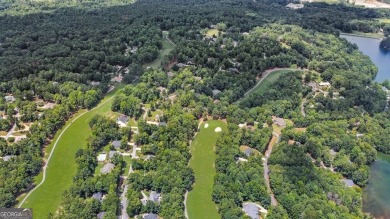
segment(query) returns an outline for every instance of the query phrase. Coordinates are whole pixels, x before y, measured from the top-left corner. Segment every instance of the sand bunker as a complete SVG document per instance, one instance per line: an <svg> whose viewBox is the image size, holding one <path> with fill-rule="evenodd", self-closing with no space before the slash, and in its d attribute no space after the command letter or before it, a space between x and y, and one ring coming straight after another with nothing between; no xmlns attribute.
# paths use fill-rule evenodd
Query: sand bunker
<svg viewBox="0 0 390 219"><path fill-rule="evenodd" d="M223 130L219 127L218 126L215 130L215 132L221 132Z"/></svg>
<svg viewBox="0 0 390 219"><path fill-rule="evenodd" d="M204 126L204 128L207 128L209 125L207 122Z"/></svg>

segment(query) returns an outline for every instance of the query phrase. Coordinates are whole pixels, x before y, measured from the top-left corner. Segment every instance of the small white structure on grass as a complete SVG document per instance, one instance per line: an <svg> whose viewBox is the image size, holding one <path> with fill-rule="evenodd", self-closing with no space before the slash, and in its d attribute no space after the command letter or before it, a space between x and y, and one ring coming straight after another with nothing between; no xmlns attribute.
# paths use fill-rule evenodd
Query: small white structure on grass
<svg viewBox="0 0 390 219"><path fill-rule="evenodd" d="M218 126L215 130L215 132L221 132L223 130L219 127Z"/></svg>

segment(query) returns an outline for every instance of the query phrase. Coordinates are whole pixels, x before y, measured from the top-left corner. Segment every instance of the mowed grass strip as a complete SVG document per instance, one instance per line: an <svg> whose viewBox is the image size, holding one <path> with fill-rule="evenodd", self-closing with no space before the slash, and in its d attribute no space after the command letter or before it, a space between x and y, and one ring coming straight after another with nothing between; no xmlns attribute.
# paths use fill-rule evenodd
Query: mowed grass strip
<svg viewBox="0 0 390 219"><path fill-rule="evenodd" d="M173 50L174 46L171 42L170 43L166 37L167 37L169 33L167 31L163 31L162 46L162 48L159 53L157 59L153 61L146 64L145 65L145 66L149 66L154 69L158 69L161 67L161 63L165 56L166 56Z"/></svg>
<svg viewBox="0 0 390 219"><path fill-rule="evenodd" d="M216 173L215 166L215 161L216 157L215 152L215 146L217 139L220 134L215 132L216 127L220 127L224 132L227 128L227 125L221 121L212 120L201 123L200 131L196 136L190 147L192 157L189 164L194 171L195 177L195 182L193 186L193 190L189 192L187 202L187 210L189 219L198 219L202 218L207 219L217 219L221 218L218 212L216 205L212 200L212 194L214 181L214 177ZM205 128L205 124L209 124L207 128Z"/></svg>
<svg viewBox="0 0 390 219"><path fill-rule="evenodd" d="M256 86L255 89L254 89L249 92L236 103L238 103L242 101L245 101L247 98L248 97L254 94L258 94L263 93L272 87L272 84L276 82L280 76L288 72L294 71L292 70L277 70L268 74L260 83L255 85Z"/></svg>
<svg viewBox="0 0 390 219"><path fill-rule="evenodd" d="M78 149L85 148L87 137L91 136L91 132L88 124L90 120L94 115L107 113L111 108L112 99L109 99L114 95L115 91L114 90L111 94L107 95L97 107L86 113L73 122L74 119L84 111L79 112L70 119L64 127L71 123L71 124L61 137L49 162L47 169L45 182L31 194L22 206L22 208L32 208L34 213L34 218L40 219L48 217L49 212L53 213L57 210L61 203L61 197L65 190L69 188L73 181L73 176L75 175L77 166L76 167L75 155ZM46 150L47 157L62 131L61 129L57 133L51 144ZM41 180L43 176L40 176L35 179ZM41 181L36 181L37 186Z"/></svg>

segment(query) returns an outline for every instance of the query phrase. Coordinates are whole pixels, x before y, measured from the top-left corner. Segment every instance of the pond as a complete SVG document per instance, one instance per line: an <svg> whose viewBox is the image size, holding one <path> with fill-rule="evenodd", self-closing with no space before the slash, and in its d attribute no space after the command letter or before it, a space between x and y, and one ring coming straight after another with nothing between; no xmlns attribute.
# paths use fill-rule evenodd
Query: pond
<svg viewBox="0 0 390 219"><path fill-rule="evenodd" d="M358 46L360 51L364 54L370 57L373 62L378 68L378 73L375 79L378 82L382 82L387 79L388 80L390 80L390 53L389 51L385 51L379 47L379 45L381 41L380 39L365 37L348 35L343 35L342 33L341 37L347 39L349 42L354 43Z"/></svg>
<svg viewBox="0 0 390 219"><path fill-rule="evenodd" d="M370 213L370 214L378 219L390 218L390 156L382 153L378 153L378 157L375 163L370 166L371 174L367 185L363 191L363 210ZM363 53L371 58L371 59L378 68L378 73L374 81L381 82L385 80L390 80L390 51L383 51L379 46L381 40L379 39L365 37L346 35L340 35L350 42L356 44Z"/></svg>

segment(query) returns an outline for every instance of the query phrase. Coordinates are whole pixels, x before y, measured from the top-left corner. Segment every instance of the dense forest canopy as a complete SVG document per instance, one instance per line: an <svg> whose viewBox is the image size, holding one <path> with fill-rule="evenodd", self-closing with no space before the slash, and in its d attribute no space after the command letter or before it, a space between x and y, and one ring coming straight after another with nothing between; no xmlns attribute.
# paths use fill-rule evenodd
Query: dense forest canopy
<svg viewBox="0 0 390 219"><path fill-rule="evenodd" d="M229 130L218 140L216 148L216 170L212 199L217 205L222 218L245 218L241 208L244 201L256 202L269 210L268 218L332 217L337 218L365 218L361 205L361 189L344 187L339 179L343 177L351 179L359 186L366 185L369 174L369 165L376 159L376 150L389 153L390 123L386 100L386 93L379 84L373 82L377 69L369 59L358 51L357 47L338 37L340 32L377 32L382 28L387 36L390 28L376 19L390 16L390 11L369 9L341 4L307 3L303 9L291 10L286 8L287 1L217 0L139 0L135 2L125 0L109 1L36 1L8 0L0 3L0 122L0 131L7 132L13 127L22 127L21 123L32 123L25 139L16 142L0 138L0 157L13 156L11 162L0 161L0 207L10 207L16 205L16 197L34 186L33 177L41 172L43 149L70 116L82 108L89 109L96 105L110 87L118 85L111 80L123 76L123 83L129 83L138 80L136 85L127 85L115 95L111 109L114 115L123 114L137 122L138 133L128 127L120 128L112 118L98 115L89 122L93 135L88 141L88 145L76 152L77 172L69 189L63 194L61 209L48 217L73 218L80 214L84 218L95 218L98 212L106 211L106 218L114 218L120 211L117 195L126 164L121 156L113 156L110 161L116 167L107 175L94 174L98 165L96 158L113 140L120 140L122 150L129 150L128 143L133 143L142 147L141 153L150 159L131 160L134 171L128 178L129 189L127 213L131 216L147 213L155 213L165 218L184 218L184 193L191 189L195 179L188 162L191 157L188 147L196 132L199 119L220 119L228 123ZM276 207L271 205L263 175L264 168L263 157L274 131L272 116L288 119L292 122L280 134L280 141L269 160L271 188L280 204ZM265 91L242 96L261 79L261 73L272 68L290 69ZM153 191L163 194L162 202L143 205L140 200L141 191ZM162 59L160 69L150 69L149 64L160 56L166 39L175 47ZM257 156L249 156L246 162L237 162L246 155L241 150L242 146L255 150ZM90 198L97 191L108 196L102 203ZM42 109L43 103L55 104L52 109ZM157 112L162 114L158 116L158 123L149 121ZM324 81L327 87L316 87ZM239 128L243 124L249 128Z"/></svg>

